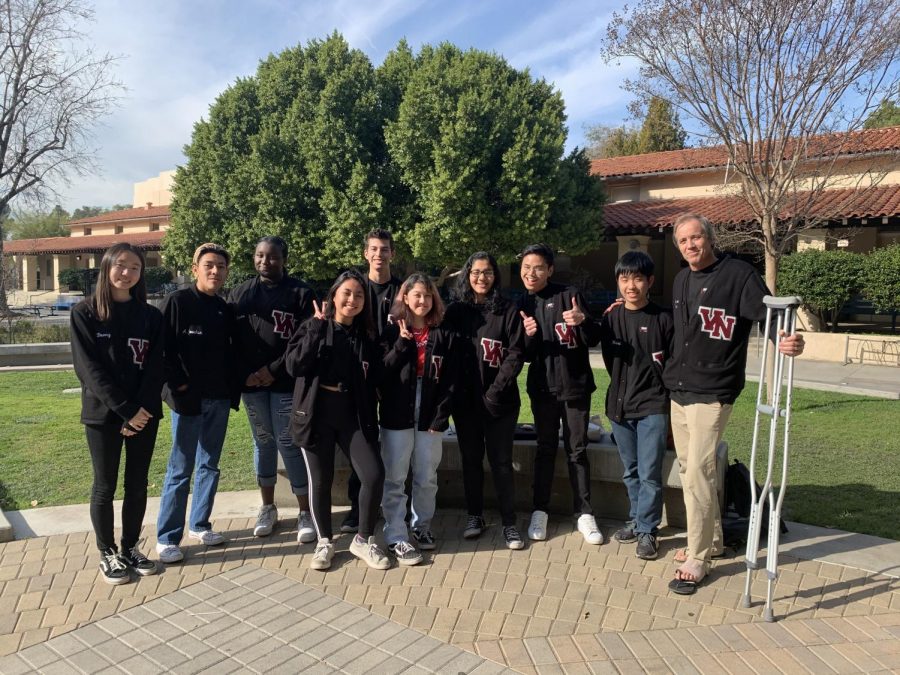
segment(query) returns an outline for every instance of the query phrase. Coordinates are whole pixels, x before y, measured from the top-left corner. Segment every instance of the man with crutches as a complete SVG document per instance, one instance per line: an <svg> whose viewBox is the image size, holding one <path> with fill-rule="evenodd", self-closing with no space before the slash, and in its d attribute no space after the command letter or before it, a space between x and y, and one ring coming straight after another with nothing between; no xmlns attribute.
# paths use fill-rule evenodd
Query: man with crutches
<svg viewBox="0 0 900 675"><path fill-rule="evenodd" d="M764 618L770 622L774 620L772 605L774 586L777 575L781 512L787 481L789 442L794 362L781 351L776 351L772 379L768 387L769 395L766 399L767 363L769 346L766 340L763 348L749 469L751 477L750 485L752 501L746 550L747 576L741 606L750 608L750 594L754 573L757 568L762 519L767 501L769 506L769 521L766 563L768 581ZM766 308L765 335L775 335L775 346L778 347L785 334L790 335L795 332L796 310L802 301L798 296L780 297L765 296L764 301ZM767 448L765 481L758 496L756 492L755 475L760 437L759 430L767 425L763 415L768 417L769 436ZM780 420L784 420L782 427L781 479L776 493L773 483L773 473L778 460L776 456ZM782 406L782 388L786 378L783 408Z"/></svg>
<svg viewBox="0 0 900 675"><path fill-rule="evenodd" d="M669 587L674 593L692 595L706 577L712 558L724 551L716 476L716 450L732 410L732 405L744 387L748 343L753 324L765 319L764 297L769 293L755 268L740 260L714 254L714 230L705 218L696 214L683 214L674 223L673 240L688 265L677 274L673 286L673 310L674 334L673 351L664 371L664 382L671 394L671 421L684 497L687 521L687 548L675 556L680 564ZM798 356L804 348L801 335L785 335L779 340L778 351L788 356Z"/></svg>

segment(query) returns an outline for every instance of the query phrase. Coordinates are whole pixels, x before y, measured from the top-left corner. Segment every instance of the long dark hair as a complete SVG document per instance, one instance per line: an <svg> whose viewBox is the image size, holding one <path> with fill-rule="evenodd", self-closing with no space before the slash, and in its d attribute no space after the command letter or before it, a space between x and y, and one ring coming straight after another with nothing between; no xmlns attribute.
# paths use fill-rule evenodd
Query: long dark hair
<svg viewBox="0 0 900 675"><path fill-rule="evenodd" d="M430 327L438 326L442 321L445 310L444 303L434 282L428 275L420 272L415 272L404 281L394 301L391 311L391 315L394 320L403 320L409 322L411 313L405 301L406 295L411 292L416 284L422 284L428 292L432 294L433 302L431 309L425 318L425 324Z"/></svg>
<svg viewBox="0 0 900 675"><path fill-rule="evenodd" d="M334 298L340 286L347 281L357 281L362 288L364 305L362 311L354 317L351 326L352 330L365 334L372 338L376 334L369 301L368 287L365 280L360 273L355 270L348 270L341 273L335 280L328 292L325 299L327 303L324 314L327 319L333 320L335 315L335 307Z"/></svg>
<svg viewBox="0 0 900 675"><path fill-rule="evenodd" d="M104 254L101 260L95 291L91 301L95 314L100 321L107 321L110 317L113 304L112 289L110 281L110 272L118 257L125 252L129 252L137 256L141 265L140 275L138 281L129 291L132 298L146 304L147 294L145 277L146 261L142 250L127 243L118 243L109 248Z"/></svg>
<svg viewBox="0 0 900 675"><path fill-rule="evenodd" d="M500 292L500 271L496 259L486 251L479 251L472 254L467 260L459 274L455 289L453 293L454 299L475 305L475 294L470 282L470 273L475 261L482 260L487 260L494 273L494 282L485 300L486 307L492 311L497 309L501 303L502 299Z"/></svg>

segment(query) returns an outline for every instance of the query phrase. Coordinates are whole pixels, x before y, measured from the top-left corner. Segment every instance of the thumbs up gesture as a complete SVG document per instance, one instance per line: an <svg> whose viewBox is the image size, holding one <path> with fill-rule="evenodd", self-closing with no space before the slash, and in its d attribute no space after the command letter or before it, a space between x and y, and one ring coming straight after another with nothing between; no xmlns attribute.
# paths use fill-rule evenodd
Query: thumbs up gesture
<svg viewBox="0 0 900 675"><path fill-rule="evenodd" d="M583 311L579 307L575 298L573 296L572 301L572 308L563 312L562 317L567 326L578 326L584 321L586 317Z"/></svg>
<svg viewBox="0 0 900 675"><path fill-rule="evenodd" d="M523 327L526 335L530 337L535 335L537 332L537 323L534 317L530 317L526 315L524 311L520 311L519 313L523 321Z"/></svg>

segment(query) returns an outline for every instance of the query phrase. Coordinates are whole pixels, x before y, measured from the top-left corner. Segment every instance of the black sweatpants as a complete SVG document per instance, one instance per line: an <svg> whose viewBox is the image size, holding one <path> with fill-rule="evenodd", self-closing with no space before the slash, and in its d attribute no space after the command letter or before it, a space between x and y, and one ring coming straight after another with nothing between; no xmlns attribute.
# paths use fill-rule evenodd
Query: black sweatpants
<svg viewBox="0 0 900 675"><path fill-rule="evenodd" d="M590 397L566 401L560 401L549 395L532 397L531 404L537 438L537 445L534 468L533 501L534 510L548 511L554 474L554 466L559 444L560 419L563 425L563 441L566 452L568 472L573 496L573 510L576 515L592 514L590 487L590 468L586 450L588 442L587 434L590 405Z"/></svg>
<svg viewBox="0 0 900 675"><path fill-rule="evenodd" d="M384 469L379 450L375 444L367 440L359 427L357 414L352 394L333 392L320 388L315 405L314 422L317 441L314 448L302 449L309 473L309 486L310 508L318 538L332 539L331 508L331 493L334 475L335 446L338 445L348 458L361 483L359 494L360 515L359 534L366 539L373 535L384 484Z"/></svg>
<svg viewBox="0 0 900 675"><path fill-rule="evenodd" d="M148 474L157 434L159 420L153 417L139 434L127 438L121 435L121 424L85 425L87 442L92 462L94 479L90 503L90 514L98 549L115 548L113 499L115 495L123 444L125 448L124 495L122 510L122 529L121 550L126 551L137 545L146 508Z"/></svg>
<svg viewBox="0 0 900 675"><path fill-rule="evenodd" d="M514 481L512 465L512 451L515 431L519 408L498 418L491 417L484 409L466 409L454 411L453 415L462 460L464 487L468 515L483 516L483 500L484 480L483 459L486 453L490 465L503 526L516 525L514 498Z"/></svg>

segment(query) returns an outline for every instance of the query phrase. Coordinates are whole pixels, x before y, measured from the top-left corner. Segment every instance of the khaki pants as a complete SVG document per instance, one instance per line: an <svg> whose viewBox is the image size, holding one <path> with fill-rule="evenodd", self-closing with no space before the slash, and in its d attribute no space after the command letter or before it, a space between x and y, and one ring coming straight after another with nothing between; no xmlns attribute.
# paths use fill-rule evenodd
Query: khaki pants
<svg viewBox="0 0 900 675"><path fill-rule="evenodd" d="M716 403L701 403L682 406L673 401L671 405L671 422L678 460L687 520L687 547L691 558L708 565L712 556L723 551L721 520L717 491L716 450L732 410L732 405Z"/></svg>

